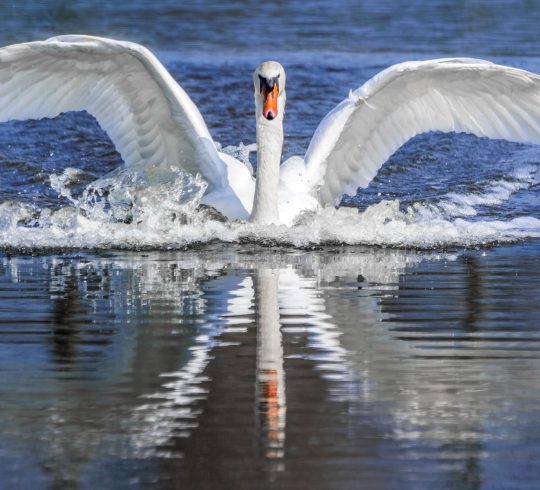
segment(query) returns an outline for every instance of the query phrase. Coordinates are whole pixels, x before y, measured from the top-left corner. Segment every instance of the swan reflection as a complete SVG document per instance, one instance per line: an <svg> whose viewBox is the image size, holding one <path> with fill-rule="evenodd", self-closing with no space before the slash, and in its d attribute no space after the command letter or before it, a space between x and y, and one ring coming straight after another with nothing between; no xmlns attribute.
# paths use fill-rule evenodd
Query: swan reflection
<svg viewBox="0 0 540 490"><path fill-rule="evenodd" d="M185 253L176 265L179 270L185 267L202 272L204 279L199 279L198 314L204 321L201 333L190 348L191 359L178 370L159 374L165 380L157 391L140 395L146 402L135 408L131 420L133 447L141 454L152 454L158 447L161 455L170 454L170 438L187 437L197 425L202 403L216 383L232 383L234 372L229 378L219 373L220 379L208 379L204 374L207 367L219 355L219 348L232 345L227 334L245 334L250 329L256 329L256 346L255 399L256 425L262 445L262 454L270 460L281 459L285 453L287 410L286 372L288 359L300 358L312 362L321 379L340 383L340 388L328 394L337 400L357 398L359 388L348 353L340 339L343 334L328 312L322 284L331 283L338 276L360 287L372 284L381 290L392 288L405 268L426 258L418 254L399 251L352 255L278 255L268 252L257 254L232 254L225 261L216 265L211 254L203 259L195 253ZM372 321L380 321L381 314L377 299L368 296L360 299L359 309L363 318ZM283 336L306 335L306 352L300 353L293 351L284 356ZM162 296L167 295L154 289L152 294ZM245 340L236 335L237 344ZM284 468L277 464L275 471ZM366 390L368 382L361 385ZM215 259L224 259L218 254Z"/></svg>
<svg viewBox="0 0 540 490"><path fill-rule="evenodd" d="M203 471L219 460L227 467L240 460L263 465L268 478L278 478L296 462L287 457L312 443L322 457L306 461L315 472L316 461L331 460L337 439L360 471L374 471L368 463L396 446L411 465L421 461L417 447L437 451L442 442L481 460L475 444L492 416L528 396L538 366L518 329L506 344L481 329L490 314L489 295L500 299L505 285L485 279L495 269L485 266L481 257L443 256L395 250L370 250L310 252L259 250L216 250L143 254L127 253L79 257L4 258L0 265L1 364L7 374L0 385L2 430L0 443L33 451L37 464L60 484L78 482L84 472L105 466L103 458L157 461L171 461L171 469L181 481L189 480L189 471ZM531 359L513 359L513 367L495 359L469 364L457 355L501 354L526 353ZM509 301L516 305L522 295L533 305L533 293L524 290ZM33 311L24 307L31 296ZM440 448L440 462L449 456ZM492 405L505 399L505 406ZM501 434L512 430L508 424Z"/></svg>

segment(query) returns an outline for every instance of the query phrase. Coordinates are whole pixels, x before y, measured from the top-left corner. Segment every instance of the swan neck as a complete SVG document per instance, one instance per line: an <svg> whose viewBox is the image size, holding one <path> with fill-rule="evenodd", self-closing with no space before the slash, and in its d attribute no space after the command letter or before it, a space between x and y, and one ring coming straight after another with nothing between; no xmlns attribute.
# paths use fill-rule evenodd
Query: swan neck
<svg viewBox="0 0 540 490"><path fill-rule="evenodd" d="M276 119L269 121L262 116L257 119L257 124L256 128L257 136L257 175L253 211L250 221L259 224L279 224L278 197L280 166L283 143L283 117L281 113Z"/></svg>

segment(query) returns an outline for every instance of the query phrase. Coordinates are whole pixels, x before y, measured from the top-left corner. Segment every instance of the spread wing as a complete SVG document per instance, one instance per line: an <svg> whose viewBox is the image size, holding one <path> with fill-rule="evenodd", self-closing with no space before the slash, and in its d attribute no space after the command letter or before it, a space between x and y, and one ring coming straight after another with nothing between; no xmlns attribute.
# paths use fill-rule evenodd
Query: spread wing
<svg viewBox="0 0 540 490"><path fill-rule="evenodd" d="M13 45L0 49L0 121L51 118L63 112L85 110L92 114L107 133L127 165L176 166L194 174L201 173L207 180L211 189L223 185L226 174L225 166L218 156L215 146L200 113L188 96L151 52L142 46L132 43L88 36L60 36L49 40Z"/></svg>
<svg viewBox="0 0 540 490"><path fill-rule="evenodd" d="M402 144L415 135L429 131L464 132L487 137L540 144L540 76L526 71L472 59L440 59L420 62L406 62L392 66L377 75L351 94L325 117L316 130L305 157L307 175L321 204L338 204L343 193L354 195L359 187L366 187L384 163Z"/></svg>

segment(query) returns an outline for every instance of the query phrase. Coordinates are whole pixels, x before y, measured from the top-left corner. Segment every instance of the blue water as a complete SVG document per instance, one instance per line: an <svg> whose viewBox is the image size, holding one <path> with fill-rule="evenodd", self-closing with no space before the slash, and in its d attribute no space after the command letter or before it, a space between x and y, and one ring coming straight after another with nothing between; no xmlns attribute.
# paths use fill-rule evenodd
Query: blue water
<svg viewBox="0 0 540 490"><path fill-rule="evenodd" d="M1 5L4 30L0 36L4 44L69 32L82 32L129 39L147 44L155 49L188 52L191 56L214 55L217 48L220 56L232 58L239 53L264 53L308 51L318 53L439 53L493 56L536 56L539 37L537 26L540 21L540 7L536 2L524 0L508 1L469 0L424 2L420 0L401 1L367 0L362 2L341 0L336 3L313 1L272 2L242 1L222 2L130 1L117 5L101 0L89 2L83 0L67 3L60 1L39 2L21 1Z"/></svg>
<svg viewBox="0 0 540 490"><path fill-rule="evenodd" d="M540 162L539 147L453 134L432 133L414 138L393 155L367 189L342 201L351 213L327 216L287 232L270 231L260 240L239 226L214 223L183 228L166 220L150 228L115 221L58 227L55 216L85 214L51 185L51 176L70 176L68 189L76 200L91 181L123 166L119 155L91 115L76 112L48 120L0 124L0 348L0 488L462 488L536 488L540 480L539 311L540 192L536 175ZM342 2L103 2L16 2L1 5L0 45L71 33L84 33L132 40L150 46L199 107L214 139L224 147L255 142L251 72L263 59L277 58L288 73L285 157L303 154L319 121L353 89L392 63L443 56L476 56L540 73L540 4L530 1ZM365 229L358 228L356 208L376 216ZM397 212L387 216L379 202L396 200ZM414 222L402 227L406 210L414 209ZM228 98L215 98L226 86Z"/></svg>

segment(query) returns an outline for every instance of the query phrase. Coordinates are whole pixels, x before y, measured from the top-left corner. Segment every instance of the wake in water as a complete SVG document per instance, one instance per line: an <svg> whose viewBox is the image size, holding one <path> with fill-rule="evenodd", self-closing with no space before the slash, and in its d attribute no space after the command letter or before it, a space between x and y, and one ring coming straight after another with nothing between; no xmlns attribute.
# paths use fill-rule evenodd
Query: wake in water
<svg viewBox="0 0 540 490"><path fill-rule="evenodd" d="M384 200L361 211L353 207L327 208L317 213L304 214L292 227L254 225L250 223L227 221L211 209L198 205L206 189L206 182L174 168L166 170L130 167L123 167L85 186L88 176L81 170L72 167L50 177L50 186L71 204L56 209L12 201L0 203L0 247L34 249L51 248L134 248L178 249L218 241L233 243L246 242L303 247L337 244L424 248L459 246L479 246L497 243L504 243L540 237L540 220L532 216L511 216L500 219L510 200L521 192L536 192L538 164L525 163L503 176L475 184L475 192L463 193L449 192L436 200L424 200L403 206L398 200ZM225 148L248 164L253 145Z"/></svg>

